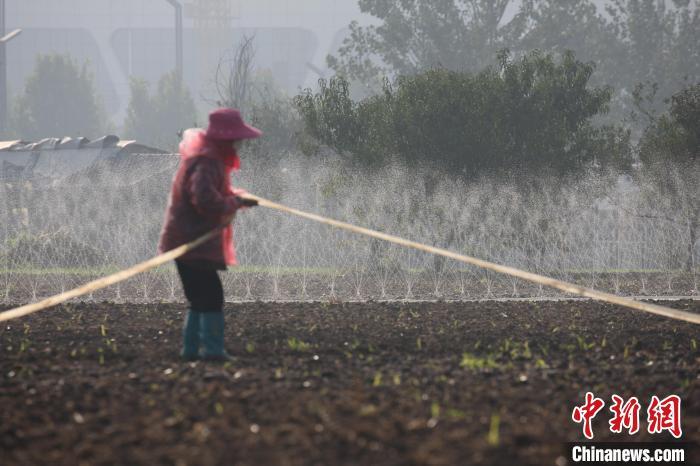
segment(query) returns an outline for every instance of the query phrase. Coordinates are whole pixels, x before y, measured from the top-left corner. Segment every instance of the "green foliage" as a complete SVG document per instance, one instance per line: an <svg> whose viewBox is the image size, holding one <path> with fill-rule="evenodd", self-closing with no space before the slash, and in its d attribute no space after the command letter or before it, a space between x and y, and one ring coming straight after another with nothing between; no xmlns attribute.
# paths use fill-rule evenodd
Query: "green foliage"
<svg viewBox="0 0 700 466"><path fill-rule="evenodd" d="M500 413L493 413L491 416L489 431L487 436L488 444L493 447L497 447L499 445L500 441L499 429L500 425Z"/></svg>
<svg viewBox="0 0 700 466"><path fill-rule="evenodd" d="M505 16L510 0L464 0L444 1L422 0L401 1L391 0L359 0L360 10L377 18L382 24L378 26L361 27L355 22L350 24L350 36L344 41L337 57L329 56L327 62L338 74L367 83L381 74L412 74L436 67L465 71L478 71L492 63L497 50L506 46L506 37L518 22L514 21L507 27L499 27Z"/></svg>
<svg viewBox="0 0 700 466"><path fill-rule="evenodd" d="M700 235L700 156L700 82L677 93L671 98L668 112L653 120L646 130L639 144L639 156L642 163L642 169L638 174L642 188L641 193L649 210L643 215L673 223L688 233L685 269L689 271L696 267L695 246Z"/></svg>
<svg viewBox="0 0 700 466"><path fill-rule="evenodd" d="M279 159L279 152L294 147L298 145L297 138L301 130L300 118L289 97L281 92L272 79L264 79L260 77L255 83L254 94L249 103L246 118L250 118L251 124L261 129L264 133L264 137L248 141L246 146L257 157L272 163Z"/></svg>
<svg viewBox="0 0 700 466"><path fill-rule="evenodd" d="M500 366L493 356L489 355L483 357L479 356L469 353L465 352L462 356L460 363L460 367L475 371L478 370L499 368Z"/></svg>
<svg viewBox="0 0 700 466"><path fill-rule="evenodd" d="M310 135L352 159L367 163L381 163L395 156L412 164L427 162L454 173L458 172L470 177L493 172L552 168L559 173L574 171L596 162L623 164L629 156L629 135L624 131L610 127L596 128L591 123L592 118L605 112L611 95L610 88L591 88L588 84L594 69L593 65L580 62L568 51L557 64L553 56L534 52L512 62L507 52L501 52L499 68L489 68L477 74L451 71L441 68L410 76L399 77L392 86L386 81L383 93L358 102L351 100L348 83L342 77L320 82L320 91L315 94L308 89L294 100Z"/></svg>
<svg viewBox="0 0 700 466"><path fill-rule="evenodd" d="M294 104L301 113L308 132L317 139L341 152L354 152L360 148L362 143L359 139L365 128L359 120L358 104L351 99L348 83L344 78L334 78L327 82L323 79L319 81L320 88L318 94L313 94L309 88L294 98Z"/></svg>
<svg viewBox="0 0 700 466"><path fill-rule="evenodd" d="M668 2L653 0L612 0L606 9L611 18L611 28L615 33L618 43L610 47L603 47L601 57L592 57L597 61L605 61L601 65L601 72L607 83L617 88L630 90L636 82L650 82L659 84L658 100L654 104L657 111L662 109L664 100L685 86L700 79L700 3L696 0L675 0Z"/></svg>
<svg viewBox="0 0 700 466"><path fill-rule="evenodd" d="M479 71L491 64L497 50L507 47L520 55L536 49L559 54L572 49L582 60L595 62L599 68L594 83L613 86L618 92L613 102L616 117L621 117L631 110L630 96L635 83L648 81L661 85L654 107L658 112L662 106L662 100L700 76L700 3L696 0L676 0L669 2L654 0L607 0L603 3L593 0L444 0L439 2L428 0L359 0L360 10L377 18L378 26L361 27L355 21L349 25L350 33L335 56L326 58L329 66L352 83L360 83L374 92L380 89L382 76L412 75L437 67L458 71ZM507 10L518 7L517 13L507 22Z"/></svg>
<svg viewBox="0 0 700 466"><path fill-rule="evenodd" d="M196 112L193 99L174 71L160 78L155 94L151 95L148 84L144 81L139 79L132 79L130 84L131 94L126 119L124 123L124 136L129 138L164 149L175 150L179 139L179 134L182 130L196 125Z"/></svg>
<svg viewBox="0 0 700 466"><path fill-rule="evenodd" d="M700 82L677 93L672 97L668 113L662 115L648 127L640 144L640 158L648 166L664 160L669 160L682 163L696 162L700 154Z"/></svg>
<svg viewBox="0 0 700 466"><path fill-rule="evenodd" d="M313 346L309 343L294 337L290 337L287 341L288 347L293 351L298 351L302 352L310 350Z"/></svg>
<svg viewBox="0 0 700 466"><path fill-rule="evenodd" d="M10 120L11 127L18 137L28 140L35 140L47 137L82 136L93 138L104 135L106 125L104 114L95 92L93 78L86 63L80 68L69 55L55 55L38 55L33 73L26 80L24 92L16 101Z"/></svg>
<svg viewBox="0 0 700 466"><path fill-rule="evenodd" d="M661 109L663 100L685 85L687 79L696 80L700 75L700 51L697 46L700 41L700 9L697 1L674 1L673 3L654 0L610 0L605 3L605 14L598 10L592 0L529 0L522 5L521 13L530 25L517 40L519 49L528 50L534 48L551 51L560 51L566 48L575 50L582 59L595 61L598 67L596 82L607 84L622 92L617 96L617 105L620 110L630 111L632 103L629 97L637 81L655 83L659 86L656 100L650 103L656 112Z"/></svg>

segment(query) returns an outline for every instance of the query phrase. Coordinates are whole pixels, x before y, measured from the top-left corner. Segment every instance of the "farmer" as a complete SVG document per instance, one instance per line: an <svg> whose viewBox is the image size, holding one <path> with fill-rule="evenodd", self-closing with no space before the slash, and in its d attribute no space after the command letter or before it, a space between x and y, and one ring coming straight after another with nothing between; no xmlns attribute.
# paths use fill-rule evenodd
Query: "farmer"
<svg viewBox="0 0 700 466"><path fill-rule="evenodd" d="M179 148L182 159L173 181L158 249L162 253L194 240L210 231L221 228L215 237L183 255L175 262L190 307L184 324L182 358L189 361L198 359L224 361L231 357L224 351L224 339L223 290L218 271L236 263L231 224L235 213L240 208L257 206L257 201L240 197L245 191L232 189L230 172L239 170L240 161L237 152L242 140L256 138L262 134L261 130L245 124L238 110L226 108L213 111L209 116L209 125L206 131L195 129L186 130Z"/></svg>

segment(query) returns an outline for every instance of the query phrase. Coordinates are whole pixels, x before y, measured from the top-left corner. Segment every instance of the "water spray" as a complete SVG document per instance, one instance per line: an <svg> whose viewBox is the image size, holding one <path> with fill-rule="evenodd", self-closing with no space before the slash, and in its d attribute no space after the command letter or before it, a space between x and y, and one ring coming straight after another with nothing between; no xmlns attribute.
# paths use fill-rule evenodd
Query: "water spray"
<svg viewBox="0 0 700 466"><path fill-rule="evenodd" d="M585 287L515 268L498 264L398 237L285 206L248 193L245 198L258 201L258 205L317 222L409 248L452 259L478 267L518 278L573 294L690 323L700 324L700 314L683 311L627 298ZM219 233L221 229L216 229L191 242L122 271L90 282L82 286L37 302L19 307L0 313L0 322L24 316L56 305L71 299L120 282L177 258L207 241Z"/></svg>

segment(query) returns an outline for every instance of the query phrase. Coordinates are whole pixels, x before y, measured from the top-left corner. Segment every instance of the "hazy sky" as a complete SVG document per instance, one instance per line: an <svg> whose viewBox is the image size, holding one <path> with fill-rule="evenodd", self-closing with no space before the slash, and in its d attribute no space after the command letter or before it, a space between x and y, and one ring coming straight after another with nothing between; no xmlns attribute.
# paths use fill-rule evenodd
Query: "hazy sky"
<svg viewBox="0 0 700 466"><path fill-rule="evenodd" d="M164 27L172 26L173 20L172 7L164 0L6 0L7 28L21 27L86 28L93 30L97 34L108 34L119 28ZM337 33L353 20L366 24L374 22L371 16L361 14L356 0L230 0L232 14L231 23L232 27L292 27L308 29L315 33L319 41L319 46L313 61L315 65L322 65ZM521 0L514 0L509 8L508 17L517 11ZM185 27L192 26L192 19L185 16ZM181 1L185 5L196 0ZM597 0L598 4L605 0Z"/></svg>
<svg viewBox="0 0 700 466"><path fill-rule="evenodd" d="M94 66L99 89L108 108L120 119L123 114L128 96L129 71L121 65L115 51L115 35L121 30L169 29L173 27L173 10L166 0L6 0L6 29L23 28L27 31L8 45L8 76L10 92L17 92L32 69L36 53L70 53L81 61L88 57ZM307 60L318 68L324 69L326 54L335 52L345 29L351 20L357 20L362 24L371 24L374 18L361 14L356 0L230 0L231 14L230 22L232 29L268 28L295 28L312 32L315 39L312 46L306 42L291 61ZM173 36L163 36L161 32L158 37L170 41L163 45L152 65L167 70L174 67ZM312 86L319 77L305 68L290 70L294 84L287 83L287 90L297 86ZM60 29L76 31L72 39L47 32ZM266 52L270 56L269 34L267 39L261 38L261 59ZM509 18L517 11L520 1L514 0L508 10ZM193 27L193 19L186 15L184 21L185 29ZM77 33L86 34L90 35L88 43L74 37ZM288 42L281 45L287 49L301 47ZM278 48L277 55L287 53L281 50L279 45L272 45ZM229 43L221 45L223 49L232 47ZM185 6L195 0L181 1ZM192 69L193 63L186 63L186 67ZM268 62L278 60L280 58L269 58ZM191 42L184 47L195 47Z"/></svg>
<svg viewBox="0 0 700 466"><path fill-rule="evenodd" d="M80 27L97 30L106 29L112 30L125 27L167 27L172 25L173 19L172 7L164 0L6 0L7 27L53 27L57 28ZM318 35L321 42L329 44L335 33L355 18L366 24L371 21L371 17L361 15L356 0L231 0L232 17L231 21L232 27L298 27L312 30ZM185 17L185 28L193 22L190 18Z"/></svg>
<svg viewBox="0 0 700 466"><path fill-rule="evenodd" d="M108 107L121 119L128 99L128 77L114 53L115 32L126 29L172 29L174 20L173 9L166 0L6 0L6 29L25 28L25 33L8 46L10 92L17 93L33 66L35 53L70 53L80 60L88 56L94 67L99 89ZM368 24L372 19L361 14L355 0L231 0L231 26L234 31L238 28L296 28L311 31L315 37L314 45L303 51L309 62L323 69L326 55L333 50L332 44L338 40L340 32L354 19ZM47 41L47 30L63 30L88 31L91 44L56 36ZM173 67L174 52L159 55L164 71ZM314 84L318 76L310 71L297 85L305 86ZM184 20L185 29L193 27L194 20L186 14ZM231 43L221 44L222 49L231 48ZM93 58L96 46L101 56ZM166 50L173 48L173 44L162 47ZM185 63L186 67L192 67L193 63ZM294 70L296 76L300 76L299 70ZM184 6L191 1L181 1ZM172 42L172 36L167 36L168 41ZM184 48L195 46L191 43Z"/></svg>

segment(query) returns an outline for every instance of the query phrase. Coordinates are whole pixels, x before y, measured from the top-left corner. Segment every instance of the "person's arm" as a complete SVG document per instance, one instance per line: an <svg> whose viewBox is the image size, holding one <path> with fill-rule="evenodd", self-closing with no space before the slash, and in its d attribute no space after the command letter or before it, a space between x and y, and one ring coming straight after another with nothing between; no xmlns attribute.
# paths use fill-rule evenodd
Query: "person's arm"
<svg viewBox="0 0 700 466"><path fill-rule="evenodd" d="M188 180L188 191L190 195L190 199L193 206L198 213L213 220L223 220L231 217L242 204L241 199L232 194L223 194L217 189L221 182L221 175L213 165L216 161L211 161L204 159L196 163Z"/></svg>

